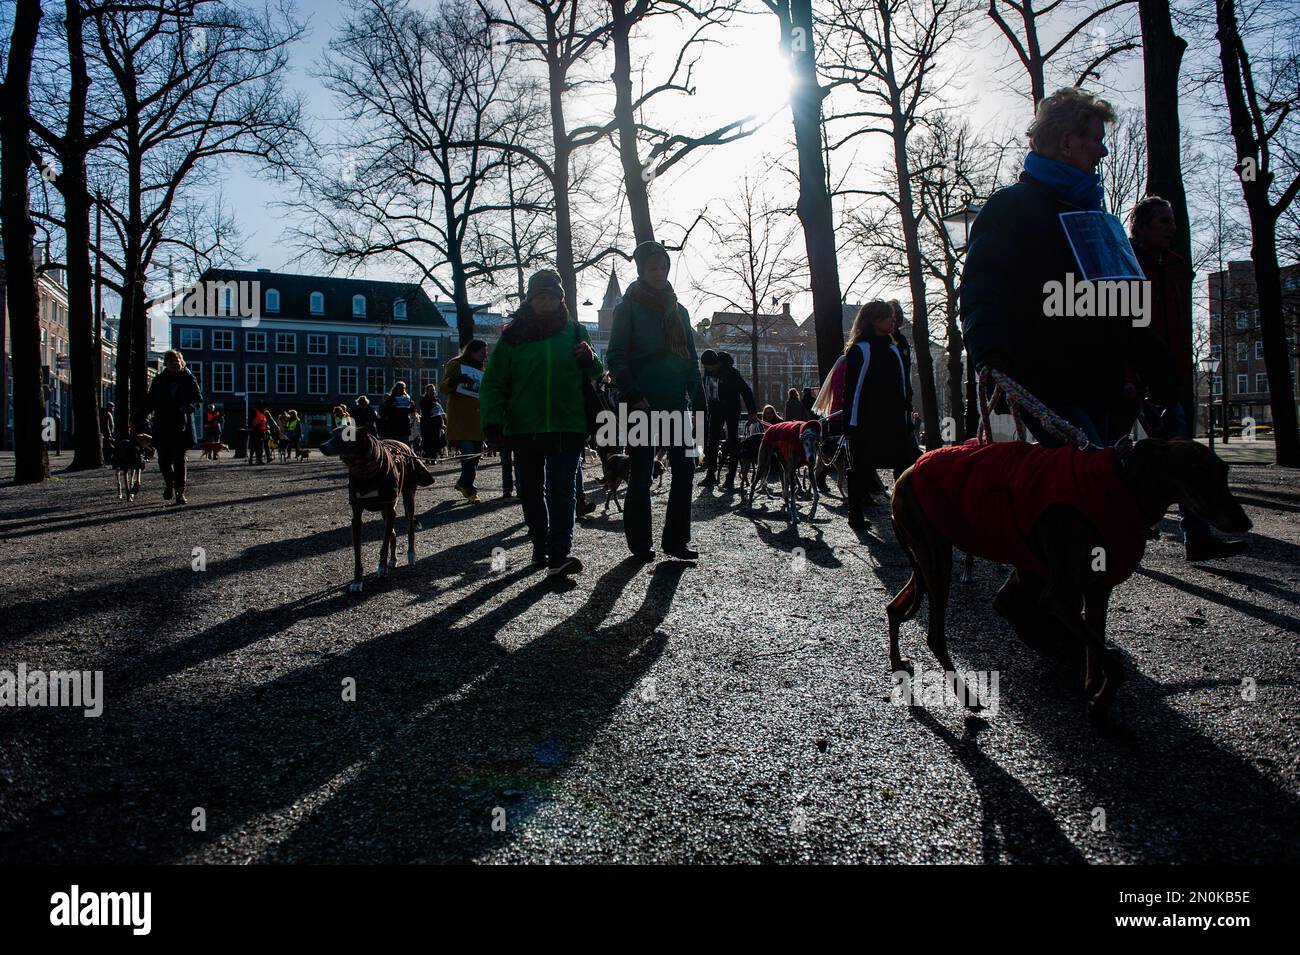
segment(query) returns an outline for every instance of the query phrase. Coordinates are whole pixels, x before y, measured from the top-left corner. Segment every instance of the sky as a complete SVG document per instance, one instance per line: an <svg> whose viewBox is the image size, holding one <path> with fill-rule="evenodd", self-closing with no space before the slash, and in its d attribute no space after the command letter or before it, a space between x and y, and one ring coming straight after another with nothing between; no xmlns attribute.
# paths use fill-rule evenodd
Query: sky
<svg viewBox="0 0 1300 955"><path fill-rule="evenodd" d="M696 95L671 97L658 108L658 119L696 133L750 113L764 120L756 135L724 146L702 149L650 185L657 237L674 245L697 214L719 215L732 201L743 174L759 179L775 202L793 207L798 185L779 165L794 163L793 135L788 105L789 71L778 49L779 28L773 15L764 12L738 17L716 34L718 41L701 60L693 77ZM1005 41L981 14L971 35L944 52L952 67L943 84L943 96L983 131L1000 138L1022 131L1031 117L1024 76ZM303 272L318 269L294 260L297 250L284 239L285 220L274 185L254 169L230 168L224 189L244 234L245 267ZM298 12L309 24L309 34L292 55L290 84L304 94L314 125L327 131L338 115L330 95L310 73L345 11L340 0L298 0ZM673 284L696 321L724 306L713 293L718 287L715 250L707 230L700 226L674 264ZM833 176L874 177L889 159L889 143L882 135L861 139L855 153L832 156ZM634 59L652 78L664 75L664 56L675 54L675 28L664 20L643 37L633 36ZM1105 73L1103 94L1124 108L1141 105L1141 60L1132 55ZM579 318L593 322L608 279L608 265L584 271L579 278ZM861 301L867 293L896 295L907 301L906 290L872 282L847 294L851 301ZM1206 124L1196 103L1184 97L1183 122L1195 132ZM377 262L357 274L374 278L403 278L392 266ZM792 310L799 319L811 311L811 296L806 292L791 297ZM601 161L617 173L617 155L607 142L591 148L603 151ZM602 91L584 100L593 116L606 106ZM635 275L628 262L614 265L622 287ZM584 103L573 104L573 123L581 122ZM1240 202L1240 192L1229 182L1228 200ZM419 0L417 5L432 8L435 0ZM756 0L748 8L762 10ZM801 234L795 247L802 253Z"/></svg>

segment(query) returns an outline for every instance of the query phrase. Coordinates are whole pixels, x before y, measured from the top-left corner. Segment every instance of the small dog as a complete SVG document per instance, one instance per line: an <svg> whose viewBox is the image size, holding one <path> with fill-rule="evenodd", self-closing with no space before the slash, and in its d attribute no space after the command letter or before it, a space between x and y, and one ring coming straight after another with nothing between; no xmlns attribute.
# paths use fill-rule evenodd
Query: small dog
<svg viewBox="0 0 1300 955"><path fill-rule="evenodd" d="M662 448L657 450L652 465L652 479L655 483L655 491L662 490L663 479L666 472L667 450Z"/></svg>
<svg viewBox="0 0 1300 955"><path fill-rule="evenodd" d="M621 513L621 506L618 500L618 490L620 486L627 483L630 475L630 459L628 455L612 449L597 449L602 463L602 475L601 484L605 491L606 498L603 513L608 513L610 503L613 502L617 511Z"/></svg>
<svg viewBox="0 0 1300 955"><path fill-rule="evenodd" d="M296 456L295 460L302 461L310 459L311 450L309 448L301 447L296 450Z"/></svg>
<svg viewBox="0 0 1300 955"><path fill-rule="evenodd" d="M1144 551L1148 528L1163 518L1170 505L1177 502L1224 532L1241 533L1251 529L1251 521L1227 487L1228 466L1204 446L1188 439L1145 439L1130 448L1096 451L1008 442L980 445L976 441L928 452L898 478L890 507L895 533L912 566L911 578L886 607L891 670L911 673L911 663L899 654L899 625L915 616L926 593L931 598L927 643L967 707L980 709L960 680L947 651L944 627L955 545L970 555L1015 565L1014 579L1046 580L1037 606L1065 629L1072 644L1082 649L1086 660L1084 685L1089 719L1101 733L1109 728L1109 709L1123 677L1122 656L1106 646L1106 613L1111 590L1133 572Z"/></svg>
<svg viewBox="0 0 1300 955"><path fill-rule="evenodd" d="M149 457L148 451L151 450L151 434L141 432L127 437L120 438L115 442L113 458L118 500L133 501L134 497L140 493L142 472Z"/></svg>
<svg viewBox="0 0 1300 955"><path fill-rule="evenodd" d="M362 510L381 511L384 519L384 533L376 575L383 578L396 564L396 545L395 522L397 500L402 499L408 530L408 565L415 564L414 531L415 492L419 488L433 485L433 476L404 442L380 439L363 429L339 428L319 448L323 455L339 457L347 468L349 476L349 499L352 509L352 536L354 555L354 579L347 589L352 593L360 593L363 588L360 533Z"/></svg>
<svg viewBox="0 0 1300 955"><path fill-rule="evenodd" d="M765 493L767 489L767 471L775 458L781 462L783 496L789 522L793 525L798 523L795 495L799 468L806 468L810 476L814 475L818 458L818 449L821 439L821 422L815 419L806 421L792 421L771 425L762 433L756 465L749 487L748 504L751 509L759 480L763 480ZM808 520L814 521L820 496L815 479L810 481L812 488L812 504Z"/></svg>

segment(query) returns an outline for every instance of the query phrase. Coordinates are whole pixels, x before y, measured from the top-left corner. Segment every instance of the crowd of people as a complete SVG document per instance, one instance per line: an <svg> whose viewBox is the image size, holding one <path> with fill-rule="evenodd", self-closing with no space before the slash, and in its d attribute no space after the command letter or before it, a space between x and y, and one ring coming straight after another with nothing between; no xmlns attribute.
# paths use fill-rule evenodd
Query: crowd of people
<svg viewBox="0 0 1300 955"><path fill-rule="evenodd" d="M911 378L911 353L900 303L876 300L860 307L842 354L818 390L791 388L781 412L770 404L761 408L729 355L709 347L697 355L694 328L669 279L673 261L664 245L648 240L631 253L637 275L616 307L604 361L595 352L585 327L573 317L558 274L542 269L528 280L526 296L491 350L481 338L468 341L417 401L400 380L376 409L365 395L332 411L332 427L351 421L381 437L409 442L433 459L449 451L460 465L455 489L469 503L479 504L478 472L486 455L499 452L504 496L518 494L532 547L532 564L560 577L584 569L572 552L576 517L596 506L584 498L582 469L604 394L634 413L686 416L704 412L704 488L735 492L739 442L746 432L786 421L820 420L824 436L841 440L845 451L848 525L861 531L872 526L865 513L885 492L878 471L900 475L922 455ZM1019 181L991 195L973 225L959 298L964 341L976 369L1007 374L1097 448L1111 447L1141 425L1154 436L1187 436L1192 409L1185 404L1192 359L1184 321L1187 263L1171 250L1177 227L1170 204L1156 195L1142 199L1129 217L1131 245L1152 292L1150 324L1122 316L1064 319L1045 316L1044 289L1080 272L1079 255L1063 228L1062 213L1101 211L1103 192L1096 165L1107 153L1103 137L1114 110L1092 94L1070 87L1042 100L1028 134L1030 146ZM657 458L666 465L669 487L657 545L666 557L696 561L691 532L696 436L676 442L626 441L604 451L626 454L625 542L632 560L656 559L650 488ZM203 399L179 352L171 351L147 398L168 496L184 503L188 413ZM249 464L264 460L268 439L302 445L304 423L293 409L275 417L259 402L248 425ZM1231 556L1246 545L1216 539L1204 521L1189 513L1181 519L1189 561ZM1023 424L1044 445L1061 444L1060 432L1029 416ZM1004 590L1001 609L1029 606L1013 579ZM210 404L203 425L220 437L221 415Z"/></svg>

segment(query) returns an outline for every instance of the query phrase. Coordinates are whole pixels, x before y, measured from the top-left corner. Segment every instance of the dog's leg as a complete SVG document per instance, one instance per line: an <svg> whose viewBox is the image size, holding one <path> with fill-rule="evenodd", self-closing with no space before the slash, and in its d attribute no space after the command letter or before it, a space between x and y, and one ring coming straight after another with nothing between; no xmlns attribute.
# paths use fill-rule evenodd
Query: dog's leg
<svg viewBox="0 0 1300 955"><path fill-rule="evenodd" d="M415 538L415 499L414 488L410 492L403 494L403 500L408 533L408 547L407 558L408 566L412 566L416 563L414 542Z"/></svg>
<svg viewBox="0 0 1300 955"><path fill-rule="evenodd" d="M1106 646L1106 634L1108 605L1111 589L1103 583L1086 589L1084 593L1084 615L1085 623L1092 635L1090 646L1100 646L1103 681L1095 696L1090 699L1090 709L1098 711L1103 724L1109 719L1109 711L1116 692L1125 679L1123 656L1118 649Z"/></svg>
<svg viewBox="0 0 1300 955"><path fill-rule="evenodd" d="M380 576L387 575L388 570L396 566L396 557L395 553L396 545L395 523L396 519L396 500L383 510L384 522L384 540L380 555Z"/></svg>
<svg viewBox="0 0 1300 955"><path fill-rule="evenodd" d="M361 593L363 588L363 576L361 554L361 527L362 513L360 508L354 506L352 521L352 538L354 553L354 580L349 586L348 591L354 593Z"/></svg>
<svg viewBox="0 0 1300 955"><path fill-rule="evenodd" d="M973 582L973 570L974 558L971 553L965 553L964 558L963 566L960 578L962 583L967 584Z"/></svg>
<svg viewBox="0 0 1300 955"><path fill-rule="evenodd" d="M820 488L815 471L815 465L810 463L808 472L810 478L812 498L812 503L809 516L809 522L814 522L820 499Z"/></svg>
<svg viewBox="0 0 1300 955"><path fill-rule="evenodd" d="M788 522L792 525L796 525L798 521L795 496L798 484L798 473L793 454L789 460L783 463L782 474L783 494L786 507Z"/></svg>

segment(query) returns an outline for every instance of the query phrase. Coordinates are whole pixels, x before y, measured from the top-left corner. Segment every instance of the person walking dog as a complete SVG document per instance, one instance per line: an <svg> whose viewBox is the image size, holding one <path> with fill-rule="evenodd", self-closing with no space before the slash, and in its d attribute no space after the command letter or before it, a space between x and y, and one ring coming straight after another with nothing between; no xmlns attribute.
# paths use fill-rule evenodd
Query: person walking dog
<svg viewBox="0 0 1300 955"><path fill-rule="evenodd" d="M461 474L455 488L471 503L480 503L475 482L483 441L480 419L480 387L488 351L486 343L480 339L471 339L456 357L447 361L440 386L447 397L447 442L461 457Z"/></svg>
<svg viewBox="0 0 1300 955"><path fill-rule="evenodd" d="M195 444L191 416L196 406L202 406L203 400L197 381L186 368L182 352L172 349L164 353L164 370L153 379L145 403L144 414L153 414L152 434L164 483L164 499L181 506L188 503L185 493L187 483L186 452Z"/></svg>

